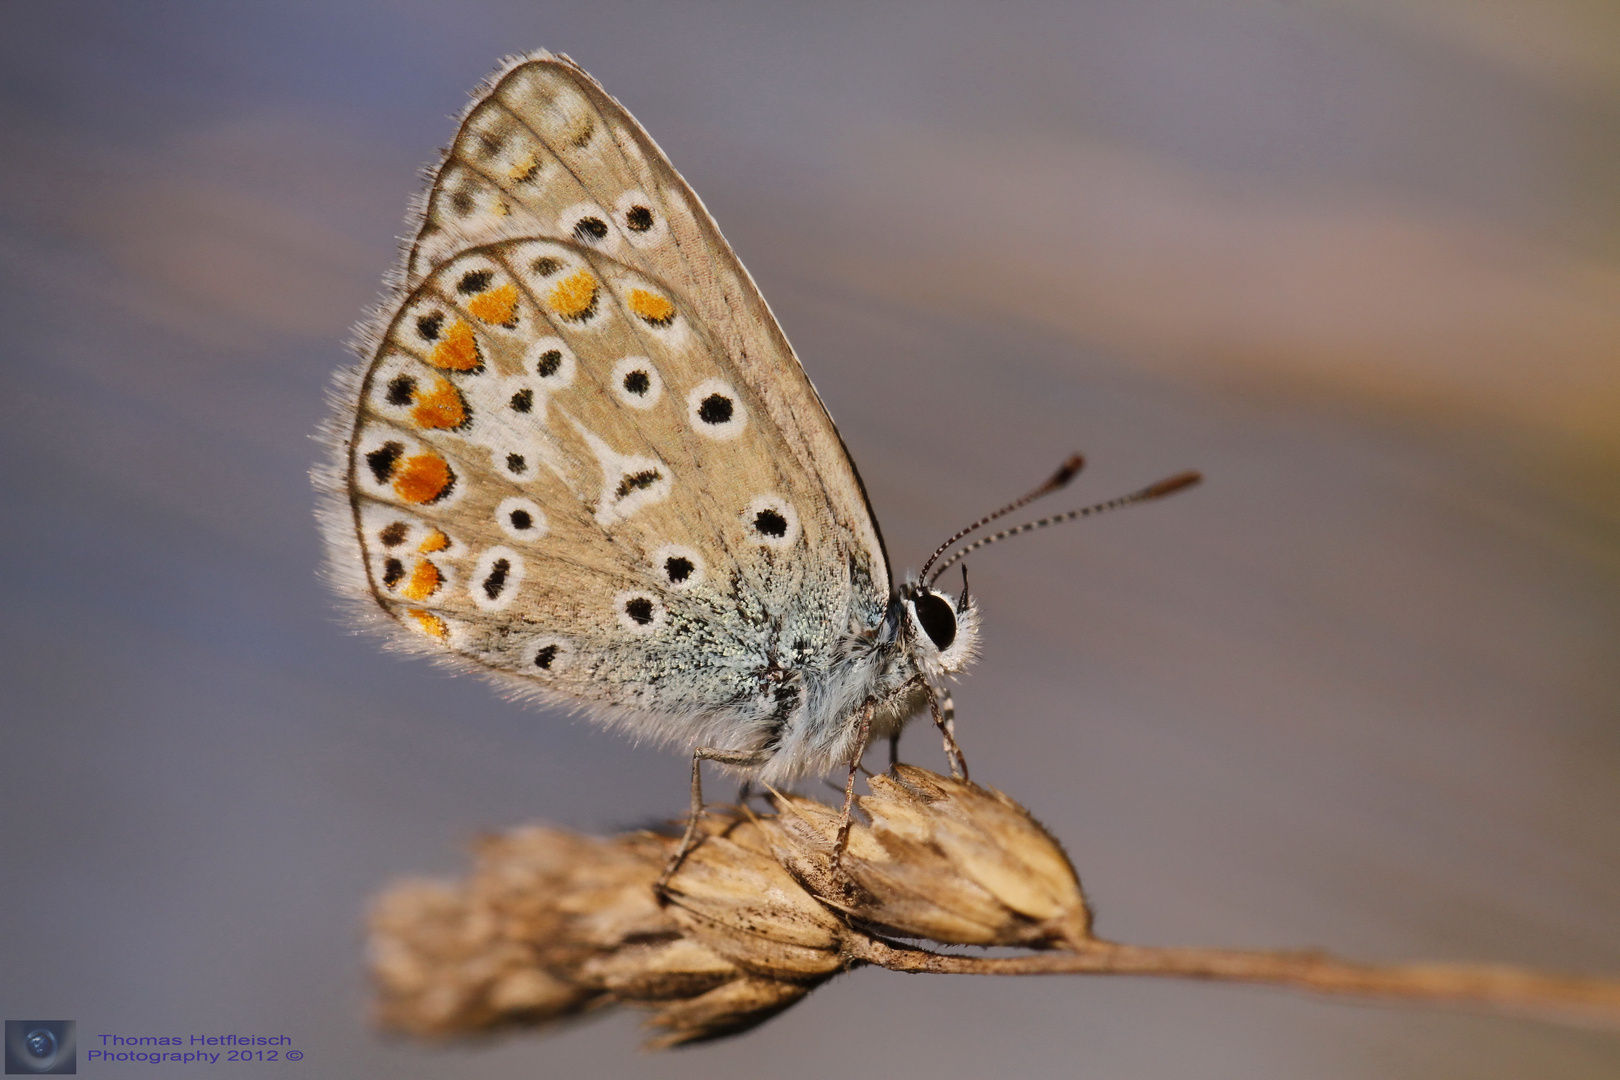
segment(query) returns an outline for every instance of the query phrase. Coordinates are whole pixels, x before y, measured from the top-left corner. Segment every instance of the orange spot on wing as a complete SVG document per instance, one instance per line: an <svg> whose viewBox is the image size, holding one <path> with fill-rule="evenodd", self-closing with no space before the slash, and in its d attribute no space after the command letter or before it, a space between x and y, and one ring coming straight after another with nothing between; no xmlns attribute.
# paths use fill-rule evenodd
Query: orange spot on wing
<svg viewBox="0 0 1620 1080"><path fill-rule="evenodd" d="M596 278L587 270L580 269L558 283L549 293L549 303L553 311L564 319L577 320L588 318L596 309L599 289Z"/></svg>
<svg viewBox="0 0 1620 1080"><path fill-rule="evenodd" d="M509 179L515 182L524 182L533 178L540 168L540 163L531 150L515 163L508 172Z"/></svg>
<svg viewBox="0 0 1620 1080"><path fill-rule="evenodd" d="M414 566L406 583L401 591L401 595L408 600L419 601L427 599L437 591L443 579L437 567L428 560L419 560Z"/></svg>
<svg viewBox="0 0 1620 1080"><path fill-rule="evenodd" d="M462 426L467 421L467 409L459 391L446 379L438 378L432 388L416 395L412 417L418 425L425 428L452 429Z"/></svg>
<svg viewBox="0 0 1620 1080"><path fill-rule="evenodd" d="M497 288L479 294L467 302L467 310L475 317L487 323L511 327L516 325L516 317L518 302L518 291L515 285L510 282Z"/></svg>
<svg viewBox="0 0 1620 1080"><path fill-rule="evenodd" d="M627 304L631 311L646 322L661 326L667 325L673 320L676 310L672 302L664 296L638 288L632 288L628 293Z"/></svg>
<svg viewBox="0 0 1620 1080"><path fill-rule="evenodd" d="M425 554L433 553L445 550L450 546L450 539L444 532L438 529L432 529L418 547L418 551Z"/></svg>
<svg viewBox="0 0 1620 1080"><path fill-rule="evenodd" d="M442 618L427 611L412 609L408 613L422 632L430 636L443 640L447 640L449 635L449 626Z"/></svg>
<svg viewBox="0 0 1620 1080"><path fill-rule="evenodd" d="M430 363L442 369L458 371L472 371L480 367L482 362L473 329L465 320L457 319L441 336L428 357Z"/></svg>
<svg viewBox="0 0 1620 1080"><path fill-rule="evenodd" d="M394 475L392 486L396 494L404 501L417 504L431 503L447 494L456 479L447 463L441 458L427 453L407 458Z"/></svg>

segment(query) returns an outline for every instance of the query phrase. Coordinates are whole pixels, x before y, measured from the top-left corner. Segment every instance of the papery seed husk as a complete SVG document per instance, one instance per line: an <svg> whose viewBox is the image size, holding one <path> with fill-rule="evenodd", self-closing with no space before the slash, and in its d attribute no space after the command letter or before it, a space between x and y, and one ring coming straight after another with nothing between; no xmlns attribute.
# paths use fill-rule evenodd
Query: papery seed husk
<svg viewBox="0 0 1620 1080"><path fill-rule="evenodd" d="M707 836L688 854L667 886L668 912L682 929L717 954L752 972L788 979L810 979L842 968L843 924L812 897L772 856L756 825L748 821L733 821L717 833Z"/></svg>
<svg viewBox="0 0 1620 1080"><path fill-rule="evenodd" d="M587 838L535 825L482 841L470 889L507 920L506 932L532 942L547 952L547 965L575 963L596 949L611 949L627 939L673 933L673 926L657 902L653 888L673 842L650 833L634 833L608 839Z"/></svg>
<svg viewBox="0 0 1620 1080"><path fill-rule="evenodd" d="M580 1012L600 998L599 991L570 984L536 968L532 950L499 934L499 922L463 890L433 882L401 882L373 904L369 948L372 976L378 990L377 1019L382 1026L426 1036L462 1035L514 1024L538 1024Z"/></svg>
<svg viewBox="0 0 1620 1080"><path fill-rule="evenodd" d="M666 1006L648 1020L648 1026L666 1028L668 1033L647 1040L647 1049L661 1049L736 1034L763 1023L797 1002L809 993L812 985L752 977L729 983L696 998Z"/></svg>
<svg viewBox="0 0 1620 1080"><path fill-rule="evenodd" d="M1090 938L1090 914L1077 875L1058 841L1023 807L999 791L941 776L913 766L900 765L895 768L898 784L880 776L873 778L873 792L897 797L902 785L932 798L928 806L943 818L958 823L959 829L939 829L939 842L951 857L960 862L966 872L1015 912L1046 926L1053 940L1077 946Z"/></svg>
<svg viewBox="0 0 1620 1080"><path fill-rule="evenodd" d="M931 774L911 766L897 766L900 779L917 787L923 778L944 795L931 808L969 828L960 834L967 842L962 858L983 860L973 864L984 868L974 876L1010 907L1031 918L1041 920L1057 918L1073 908L1080 894L1077 876L1058 842L1023 808L998 791ZM898 791L902 786L880 776L872 778L874 792ZM987 847L973 842L979 834L992 842Z"/></svg>
<svg viewBox="0 0 1620 1080"><path fill-rule="evenodd" d="M840 815L824 805L801 797L779 797L782 814L761 821L761 827L776 840L777 856L819 899L873 929L907 937L923 937L956 944L992 945L1021 943L1027 927L983 888L957 871L932 845L880 834L856 822L836 875L831 866Z"/></svg>
<svg viewBox="0 0 1620 1080"><path fill-rule="evenodd" d="M490 1006L501 1013L516 1017L540 1017L565 1014L573 1010L575 1006L589 999L590 995L578 986L563 982L536 968L525 968L502 977L490 987L487 997Z"/></svg>
<svg viewBox="0 0 1620 1080"><path fill-rule="evenodd" d="M743 976L742 970L690 938L678 938L664 942L626 945L615 951L586 961L576 976L581 982L610 992L622 1000L657 1001L678 1000L696 997Z"/></svg>
<svg viewBox="0 0 1620 1080"><path fill-rule="evenodd" d="M1088 916L1077 878L1057 844L1021 807L992 790L901 765L897 777L871 776L872 793L857 802L870 824L853 821L847 846L834 873L832 857L841 815L822 803L796 796L776 795L780 813L759 823L778 860L821 901L876 931L955 944L1043 946L1080 943L1087 939Z"/></svg>

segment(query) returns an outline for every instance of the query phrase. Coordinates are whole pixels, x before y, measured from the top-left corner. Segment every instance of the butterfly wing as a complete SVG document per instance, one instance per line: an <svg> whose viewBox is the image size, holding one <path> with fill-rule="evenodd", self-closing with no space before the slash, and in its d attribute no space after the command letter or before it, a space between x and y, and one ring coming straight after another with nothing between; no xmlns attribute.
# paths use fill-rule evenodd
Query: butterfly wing
<svg viewBox="0 0 1620 1080"><path fill-rule="evenodd" d="M364 369L345 396L342 508L332 529L336 559L380 608L422 642L510 676L543 698L577 702L654 738L749 749L766 746L804 702L806 681L833 664L844 636L882 620L890 587L886 558L860 482L829 417L754 285L701 204L639 125L571 60L539 53L508 65L472 104L424 202L421 229L406 253L398 297L376 329Z"/></svg>
<svg viewBox="0 0 1620 1080"><path fill-rule="evenodd" d="M886 555L862 483L829 415L760 293L700 200L637 121L570 59L541 52L506 65L472 106L428 195L422 227L406 258L406 286L469 242L520 235L565 237L611 252L633 268L667 284L689 304L696 319L709 328L721 358L752 389L795 460L820 481L820 495L854 546L866 554L886 600L889 582Z"/></svg>

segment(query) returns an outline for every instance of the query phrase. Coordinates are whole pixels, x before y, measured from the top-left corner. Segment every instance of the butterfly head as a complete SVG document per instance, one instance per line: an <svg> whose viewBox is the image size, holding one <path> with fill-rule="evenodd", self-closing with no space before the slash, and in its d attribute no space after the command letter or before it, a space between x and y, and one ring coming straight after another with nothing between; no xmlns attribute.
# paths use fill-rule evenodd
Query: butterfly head
<svg viewBox="0 0 1620 1080"><path fill-rule="evenodd" d="M962 671L977 655L979 625L977 607L969 592L964 574L963 590L955 599L914 579L901 588L900 598L907 649L927 676L934 677Z"/></svg>

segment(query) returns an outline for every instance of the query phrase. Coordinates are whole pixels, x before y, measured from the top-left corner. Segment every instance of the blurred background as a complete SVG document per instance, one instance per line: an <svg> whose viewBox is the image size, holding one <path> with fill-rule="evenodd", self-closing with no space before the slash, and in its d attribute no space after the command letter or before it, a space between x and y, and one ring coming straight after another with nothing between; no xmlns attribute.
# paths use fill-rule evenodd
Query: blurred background
<svg viewBox="0 0 1620 1080"><path fill-rule="evenodd" d="M289 1033L308 1056L286 1075L374 1077L804 1077L835 1075L1162 1078L1615 1077L1620 1036L1487 1016L1323 1002L1268 990L1116 979L1001 980L853 974L741 1040L654 1058L639 1054L633 1013L482 1047L424 1048L370 1031L359 927L367 897L398 874L459 874L474 836L535 819L606 831L681 811L685 764L381 649L349 629L322 584L307 472L348 327L376 297L410 197L471 89L504 54L541 47L572 54L645 124L706 201L771 301L860 464L898 565L913 566L949 531L1043 478L1072 449L1092 464L1064 499L1077 505L1195 466L1209 482L1174 501L1030 537L971 560L986 621L986 655L958 691L959 729L976 777L1025 801L1070 847L1107 936L1148 943L1331 948L1359 957L1493 960L1620 976L1620 7L1600 0L1106 0L987 3L149 3L8 0L0 43L0 319L5 331L0 526L4 552L0 1011L79 1019L83 1034ZM907 756L938 767L938 744L919 729Z"/></svg>

